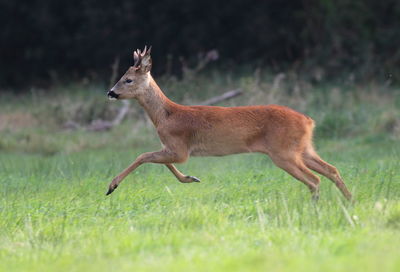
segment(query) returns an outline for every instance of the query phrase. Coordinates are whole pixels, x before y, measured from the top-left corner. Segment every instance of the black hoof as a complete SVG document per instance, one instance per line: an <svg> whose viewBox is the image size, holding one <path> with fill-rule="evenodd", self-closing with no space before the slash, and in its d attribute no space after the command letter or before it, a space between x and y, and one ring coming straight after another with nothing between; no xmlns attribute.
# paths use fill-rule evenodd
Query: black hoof
<svg viewBox="0 0 400 272"><path fill-rule="evenodd" d="M111 194L117 187L116 185L114 188L112 188L110 187L106 194L106 196Z"/></svg>
<svg viewBox="0 0 400 272"><path fill-rule="evenodd" d="M197 178L193 176L186 176L186 178L188 178L192 180L194 182L199 182L201 181Z"/></svg>
<svg viewBox="0 0 400 272"><path fill-rule="evenodd" d="M113 191L112 189L109 189L106 194L106 196L111 194Z"/></svg>

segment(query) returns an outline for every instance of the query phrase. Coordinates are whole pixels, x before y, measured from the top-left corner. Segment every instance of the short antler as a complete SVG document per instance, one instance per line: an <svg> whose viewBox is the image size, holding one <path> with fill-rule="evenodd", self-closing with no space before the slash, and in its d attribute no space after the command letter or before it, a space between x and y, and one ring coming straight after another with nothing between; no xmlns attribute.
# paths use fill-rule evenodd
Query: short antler
<svg viewBox="0 0 400 272"><path fill-rule="evenodd" d="M147 50L147 46L146 44L142 52L140 49L138 49L133 53L134 59L134 67L139 67L140 63L144 56L149 55L150 55L151 51L151 45Z"/></svg>

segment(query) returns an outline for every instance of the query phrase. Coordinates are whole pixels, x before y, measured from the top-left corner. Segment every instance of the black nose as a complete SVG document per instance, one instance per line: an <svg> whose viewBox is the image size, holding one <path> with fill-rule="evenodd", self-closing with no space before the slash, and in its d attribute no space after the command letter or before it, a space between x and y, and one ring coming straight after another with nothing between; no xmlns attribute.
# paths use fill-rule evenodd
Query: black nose
<svg viewBox="0 0 400 272"><path fill-rule="evenodd" d="M108 95L109 98L113 98L117 99L119 95L117 94L113 91L108 91L107 95Z"/></svg>

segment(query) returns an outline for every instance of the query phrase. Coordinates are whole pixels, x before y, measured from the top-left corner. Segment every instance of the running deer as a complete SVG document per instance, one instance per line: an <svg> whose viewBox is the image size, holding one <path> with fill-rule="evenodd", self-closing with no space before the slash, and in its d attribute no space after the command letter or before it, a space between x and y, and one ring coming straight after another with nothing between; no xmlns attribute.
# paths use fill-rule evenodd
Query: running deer
<svg viewBox="0 0 400 272"><path fill-rule="evenodd" d="M311 170L317 172L333 181L346 198L350 200L352 196L346 187L337 169L320 158L314 149L312 141L314 122L310 117L289 108L277 105L242 106L237 107L197 106L186 106L175 103L166 97L150 74L152 63L150 53L151 47L142 51L137 50L133 53L134 63L116 84L107 94L110 99L136 99L145 110L153 123L163 146L160 151L144 153L137 157L133 163L111 181L107 195L112 193L126 176L144 163L153 163L164 164L181 183L201 182L196 177L183 174L172 163L183 163L191 156L221 156L233 154L255 152L267 154L275 164L306 185L312 193L313 199L317 200L319 196L319 187L320 179Z"/></svg>

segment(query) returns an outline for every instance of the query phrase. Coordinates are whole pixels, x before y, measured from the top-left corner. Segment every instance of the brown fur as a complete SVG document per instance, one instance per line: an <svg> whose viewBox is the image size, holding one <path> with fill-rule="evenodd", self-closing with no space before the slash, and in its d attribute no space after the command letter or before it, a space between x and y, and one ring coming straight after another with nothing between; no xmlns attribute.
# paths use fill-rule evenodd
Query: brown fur
<svg viewBox="0 0 400 272"><path fill-rule="evenodd" d="M200 106L186 106L174 103L167 98L150 75L151 63L150 52L135 51L135 66L131 67L111 91L118 95L118 99L136 98L154 123L163 146L163 150L142 154L126 169L110 183L108 194L112 193L122 180L131 172L144 163L156 163L165 164L180 182L189 183L199 181L197 178L185 175L178 171L173 164L185 162L190 156L221 156L240 153L257 152L268 154L275 164L305 184L313 194L313 198L318 198L320 180L310 169L322 174L333 181L347 199L351 199L351 194L347 189L337 169L320 158L315 151L312 144L312 137L314 122L310 117L283 106L276 105L256 106L230 107ZM131 79L132 83L127 84L125 79Z"/></svg>

